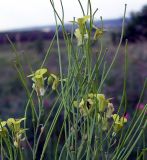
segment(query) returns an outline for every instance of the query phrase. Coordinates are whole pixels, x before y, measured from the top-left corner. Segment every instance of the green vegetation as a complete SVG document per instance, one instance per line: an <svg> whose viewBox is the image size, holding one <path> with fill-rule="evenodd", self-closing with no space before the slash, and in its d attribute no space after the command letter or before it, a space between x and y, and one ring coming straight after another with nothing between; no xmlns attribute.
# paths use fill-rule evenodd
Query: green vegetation
<svg viewBox="0 0 147 160"><path fill-rule="evenodd" d="M141 77L137 77L138 71L140 66L136 66L136 61L142 63L144 70L146 56L143 48L147 44L128 45L127 40L124 46L121 45L123 39L125 19L126 5L125 9L121 35L117 46L113 46L111 42L108 45L109 37L103 25L99 29L94 23L94 17L96 12L92 12L91 4L90 0L88 0L86 12L80 0L78 1L84 16L71 21L73 27L69 35L64 28L64 7L61 0L60 2L62 9L62 17L59 16L53 1L50 0L55 14L56 30L54 37L51 41L42 42L41 50L47 51L45 55L36 53L40 51L40 47L34 47L35 43L30 43L23 46L15 44L8 38L15 56L10 55L7 48L7 53L2 52L0 59L2 61L1 65L7 64L1 72L1 75L7 74L7 79L2 79L1 82L7 88L2 88L1 96L5 97L8 93L21 99L21 103L16 103L15 100L8 110L16 106L14 116L13 112L6 116L2 117L0 130L1 144L1 159L19 160L25 160L29 159L38 160L52 159L83 160L95 160L99 159L107 160L146 159L146 137L147 121L146 117L147 109L146 100L145 102L147 84L145 72L142 72ZM58 30L61 26L64 38L60 41ZM59 27L57 20L61 21ZM139 52L143 55L140 58ZM9 71L12 65L14 68ZM75 25L78 28L74 29ZM3 46L4 48L9 46Z"/></svg>

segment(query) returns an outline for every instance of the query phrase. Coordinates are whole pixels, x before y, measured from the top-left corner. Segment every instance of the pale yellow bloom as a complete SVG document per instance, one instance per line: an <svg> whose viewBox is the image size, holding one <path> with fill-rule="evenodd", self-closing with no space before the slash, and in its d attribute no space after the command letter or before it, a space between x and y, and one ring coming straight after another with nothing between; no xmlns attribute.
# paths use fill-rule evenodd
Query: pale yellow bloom
<svg viewBox="0 0 147 160"><path fill-rule="evenodd" d="M108 103L107 111L106 112L106 116L107 118L111 118L112 114L114 111L114 107L112 103Z"/></svg>
<svg viewBox="0 0 147 160"><path fill-rule="evenodd" d="M6 121L1 121L0 124L0 136L4 137L5 135L6 137L7 130L5 126L6 126Z"/></svg>
<svg viewBox="0 0 147 160"><path fill-rule="evenodd" d="M128 120L124 117L121 117L117 114L113 114L112 117L114 121L114 124L113 129L114 127L114 132L118 132L124 125L127 121Z"/></svg>
<svg viewBox="0 0 147 160"><path fill-rule="evenodd" d="M100 112L104 112L104 111L108 105L110 99L106 99L104 94L94 94L94 96L97 100L98 104L97 103L99 111Z"/></svg>
<svg viewBox="0 0 147 160"><path fill-rule="evenodd" d="M84 41L84 40L88 39L88 35L87 30L85 24L88 20L90 17L91 16L83 16L85 17L78 18L76 22L78 25L80 27L76 29L74 33L75 36L77 40L77 45L79 46L83 45Z"/></svg>
<svg viewBox="0 0 147 160"><path fill-rule="evenodd" d="M76 37L77 41L77 45L80 46L83 44L82 34L81 34L79 29L76 29L74 33L74 34Z"/></svg>
<svg viewBox="0 0 147 160"><path fill-rule="evenodd" d="M18 119L10 118L7 120L7 124L9 128L15 132L19 132L21 130L20 126L21 122L25 120L25 118Z"/></svg>
<svg viewBox="0 0 147 160"><path fill-rule="evenodd" d="M22 124L20 123L26 119L24 118L18 119L10 118L7 120L7 124L9 128L13 133L14 138L13 136L14 141L15 142L13 142L15 147L18 148L20 145L20 143L22 139L22 134L28 129L25 129L21 128L20 124Z"/></svg>
<svg viewBox="0 0 147 160"><path fill-rule="evenodd" d="M42 77L47 73L47 69L46 68L43 68L36 70L35 73L32 74L27 77L33 77L38 79L38 78Z"/></svg>
<svg viewBox="0 0 147 160"><path fill-rule="evenodd" d="M80 113L84 116L86 116L90 114L93 110L93 107L94 103L92 99L88 98L84 100L83 98L79 104Z"/></svg>
<svg viewBox="0 0 147 160"><path fill-rule="evenodd" d="M33 82L34 82L32 86L32 87L36 92L38 96L44 96L45 92L44 85L44 81L46 78L46 76L45 76L47 73L47 69L46 68L43 68L39 69L32 74L27 77L32 77Z"/></svg>
<svg viewBox="0 0 147 160"><path fill-rule="evenodd" d="M102 36L104 32L102 29L97 28L94 35L94 40L96 40Z"/></svg>
<svg viewBox="0 0 147 160"><path fill-rule="evenodd" d="M77 24L78 22L79 29L82 35L84 34L85 27L84 29L85 25L86 21L87 22L90 17L91 16L86 15L88 16L84 16L82 17L77 19Z"/></svg>

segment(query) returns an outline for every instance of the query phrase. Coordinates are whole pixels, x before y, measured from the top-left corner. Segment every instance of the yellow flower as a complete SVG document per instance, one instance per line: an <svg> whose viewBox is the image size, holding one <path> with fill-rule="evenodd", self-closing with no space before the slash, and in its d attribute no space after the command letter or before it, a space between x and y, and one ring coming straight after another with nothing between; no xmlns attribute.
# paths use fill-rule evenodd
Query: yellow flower
<svg viewBox="0 0 147 160"><path fill-rule="evenodd" d="M18 119L10 118L7 120L7 124L10 129L14 132L20 132L18 131L22 130L20 126L21 122L25 120L25 118Z"/></svg>
<svg viewBox="0 0 147 160"><path fill-rule="evenodd" d="M36 69L35 73L32 74L27 77L30 77L39 78L44 76L47 72L47 69L46 68L42 68L37 70Z"/></svg>
<svg viewBox="0 0 147 160"><path fill-rule="evenodd" d="M77 43L78 47L79 46L83 45L84 41L84 40L88 39L88 33L86 32L83 36L81 33L79 28L77 28L74 33L75 36L77 40L78 45Z"/></svg>
<svg viewBox="0 0 147 160"><path fill-rule="evenodd" d="M78 109L78 106L82 115L86 115L90 113L94 110L94 106L96 110L98 112L104 112L106 109L107 108L106 116L107 118L110 117L111 114L112 116L113 108L114 110L113 105L114 104L110 103L109 102L110 99L106 99L104 94L96 94L90 93L85 97L87 98L82 98L82 99L79 104L77 101L74 101L73 105L74 103L74 107L75 105Z"/></svg>
<svg viewBox="0 0 147 160"><path fill-rule="evenodd" d="M56 75L52 74L50 75L52 76L54 80L53 79L52 90L56 90L58 86L60 80L59 79Z"/></svg>
<svg viewBox="0 0 147 160"><path fill-rule="evenodd" d="M81 23L81 25L87 22L87 21L90 17L91 16L88 15L84 16L80 18L77 19L78 24L80 25Z"/></svg>
<svg viewBox="0 0 147 160"><path fill-rule="evenodd" d="M52 84L52 90L56 90L58 86L60 80L59 79L55 74L50 74L50 76L48 78L48 85Z"/></svg>
<svg viewBox="0 0 147 160"><path fill-rule="evenodd" d="M79 27L79 29L81 33L83 32L85 28L85 24L88 20L89 18L90 20L90 16L89 15L85 15L87 16L84 16L80 18L77 19L77 21L71 21L69 22L76 23Z"/></svg>
<svg viewBox="0 0 147 160"><path fill-rule="evenodd" d="M21 128L20 124L22 124L20 123L26 119L24 118L18 119L10 118L7 120L7 124L9 128L13 133L14 138L13 136L14 141L15 142L13 142L15 147L18 148L20 145L20 143L22 139L22 134L28 129L25 129Z"/></svg>
<svg viewBox="0 0 147 160"><path fill-rule="evenodd" d="M79 28L75 30L74 34L77 40L77 45L80 46L83 44L83 40L82 35L80 32Z"/></svg>
<svg viewBox="0 0 147 160"><path fill-rule="evenodd" d="M15 140L14 143L14 145L17 149L19 147L19 143Z"/></svg>
<svg viewBox="0 0 147 160"><path fill-rule="evenodd" d="M32 77L33 82L34 82L32 86L33 90L34 88L38 96L44 96L45 92L44 85L44 80L46 79L45 76L47 73L47 69L46 68L43 68L39 69L34 73L28 76L28 77Z"/></svg>
<svg viewBox="0 0 147 160"><path fill-rule="evenodd" d="M90 17L91 16L86 15L88 16L81 17L83 18L78 18L77 21L74 22L77 23L79 27L79 28L76 29L74 33L75 36L77 40L78 44L76 45L80 46L83 45L84 39L88 39L88 35L87 30L85 24Z"/></svg>
<svg viewBox="0 0 147 160"><path fill-rule="evenodd" d="M86 15L88 16L84 16L82 17L77 19L77 24L78 22L79 29L82 35L83 35L83 33L85 29L85 24L88 20L90 17L91 16Z"/></svg>
<svg viewBox="0 0 147 160"><path fill-rule="evenodd" d="M94 100L95 103L98 108L99 113L100 112L104 112L106 108L107 107L109 102L111 98L107 99L106 99L104 94L97 94L89 93L88 96L89 97Z"/></svg>
<svg viewBox="0 0 147 160"><path fill-rule="evenodd" d="M77 101L74 101L74 106L78 108L79 108L79 110L81 114L81 115L86 116L90 114L90 112L91 114L94 108L93 107L94 103L93 100L88 97L86 98L88 99L83 99L83 97L79 104L78 103Z"/></svg>
<svg viewBox="0 0 147 160"><path fill-rule="evenodd" d="M7 130L5 126L6 126L6 121L1 121L0 124L0 136L4 137L5 135L6 137Z"/></svg>
<svg viewBox="0 0 147 160"><path fill-rule="evenodd" d="M90 93L89 92L88 97L93 99L94 98L96 94Z"/></svg>
<svg viewBox="0 0 147 160"><path fill-rule="evenodd" d="M104 29L103 28L99 28L93 25L93 27L95 30L94 38L92 39L96 40L102 36L104 32Z"/></svg>
<svg viewBox="0 0 147 160"><path fill-rule="evenodd" d="M28 129L20 129L16 134L15 132L14 139L14 145L17 149L20 145L21 141L23 141L24 138L22 138L22 134L26 132L25 131Z"/></svg>
<svg viewBox="0 0 147 160"><path fill-rule="evenodd" d="M104 31L101 29L97 28L94 35L94 40L96 40L103 35Z"/></svg>
<svg viewBox="0 0 147 160"><path fill-rule="evenodd" d="M3 127L6 125L6 121L1 121L0 124L0 131L2 131Z"/></svg>
<svg viewBox="0 0 147 160"><path fill-rule="evenodd" d="M117 133L124 125L127 121L128 120L124 117L121 117L117 114L113 114L112 117L114 121L114 126L113 126L115 134L116 133Z"/></svg>
<svg viewBox="0 0 147 160"><path fill-rule="evenodd" d="M114 111L114 107L112 103L108 103L107 111L106 112L106 116L107 118L111 118L112 114Z"/></svg>
<svg viewBox="0 0 147 160"><path fill-rule="evenodd" d="M48 85L52 84L52 90L56 90L58 86L60 81L62 80L58 78L60 77L58 77L54 74L50 74L50 76L48 78ZM66 81L66 79L63 79L63 81Z"/></svg>
<svg viewBox="0 0 147 160"><path fill-rule="evenodd" d="M104 112L104 110L105 110L107 105L108 105L110 99L106 99L104 94L94 94L94 97L96 97L98 101L98 106L99 112Z"/></svg>

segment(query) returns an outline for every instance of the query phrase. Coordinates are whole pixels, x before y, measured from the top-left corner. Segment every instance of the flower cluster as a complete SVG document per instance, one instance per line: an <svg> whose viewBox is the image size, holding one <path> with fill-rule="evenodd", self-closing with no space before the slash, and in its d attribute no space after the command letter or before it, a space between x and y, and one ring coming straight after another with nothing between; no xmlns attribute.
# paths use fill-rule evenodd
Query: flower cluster
<svg viewBox="0 0 147 160"><path fill-rule="evenodd" d="M0 124L0 135L1 137L5 137L7 134L6 121L1 121Z"/></svg>
<svg viewBox="0 0 147 160"><path fill-rule="evenodd" d="M27 77L32 77L33 84L32 87L36 92L38 96L44 96L45 92L45 80L47 80L47 84L50 85L52 85L52 90L56 90L60 81L61 81L55 74L51 73L48 72L47 68L42 68L37 70L32 74ZM65 81L65 80L66 79L62 80Z"/></svg>
<svg viewBox="0 0 147 160"><path fill-rule="evenodd" d="M125 117L121 117L117 114L113 114L115 115L112 115L112 117L114 121L114 125L113 126L115 134L116 133L125 125L123 124L127 122L127 118Z"/></svg>
<svg viewBox="0 0 147 160"><path fill-rule="evenodd" d="M89 93L86 97L82 98L82 99L79 103L76 101L74 101L74 107L75 105L78 109L79 107L80 113L84 116L86 116L90 114L96 109L96 111L100 113L105 111L106 107L108 108L108 113L106 114L110 115L111 109L112 107L112 111L113 113L113 108L109 101L111 99L106 99L104 95L102 94L97 94ZM107 107L108 106L110 107Z"/></svg>
<svg viewBox="0 0 147 160"><path fill-rule="evenodd" d="M12 133L13 136L14 146L18 148L20 146L20 142L23 140L22 135L25 133L26 129L22 128L21 127L20 123L26 119L24 118L18 119L10 118L7 120L7 124L9 128L13 134Z"/></svg>
<svg viewBox="0 0 147 160"><path fill-rule="evenodd" d="M18 119L10 118L6 121L1 121L0 124L0 135L1 137L5 137L6 138L9 134L8 130L9 129L9 130L11 133L13 140L14 146L18 148L19 146L20 148L20 144L23 139L22 137L26 130L27 129L21 128L21 122L25 120L25 118ZM8 129L6 128L8 127Z"/></svg>
<svg viewBox="0 0 147 160"><path fill-rule="evenodd" d="M84 44L84 40L87 40L88 38L88 27L86 26L86 22L91 18L89 17L91 16L88 15L84 16L80 18L76 19L78 20L73 22L75 23L79 26L78 27L75 31L74 34L77 40L77 45L80 46ZM96 40L103 35L104 31L103 28L99 28L93 25L93 27L91 28L95 29L95 31L94 35L93 40Z"/></svg>
<svg viewBox="0 0 147 160"><path fill-rule="evenodd" d="M85 25L88 20L90 17L91 16L85 16L81 18L76 19L78 20L74 22L77 24L78 24L78 28L75 30L74 34L77 40L78 45L77 43L77 45L79 46L83 45L84 41L84 39L88 39L88 34L87 29Z"/></svg>
<svg viewBox="0 0 147 160"><path fill-rule="evenodd" d="M128 120L124 117L121 117L120 119L119 115L115 114L113 114L114 110L114 107L112 103L110 102L111 98L107 99L106 98L104 94L97 94L89 93L88 95L83 98L78 102L79 101L74 101L74 106L79 109L79 113L80 112L82 116L86 117L87 116L93 116L93 113L96 113L97 115L97 121L100 125L101 123L102 130L104 131L108 130L110 121L112 119L114 123L113 125L113 129L116 134L123 126L127 121Z"/></svg>
<svg viewBox="0 0 147 160"><path fill-rule="evenodd" d="M46 78L47 70L46 68L42 68L40 69L39 69L34 73L28 76L28 77L32 77L33 82L34 82L32 86L32 87L36 92L38 96L44 96L45 93L44 82L47 77Z"/></svg>
<svg viewBox="0 0 147 160"><path fill-rule="evenodd" d="M103 35L104 32L103 28L99 28L95 26L92 27L95 29L94 40L96 40Z"/></svg>

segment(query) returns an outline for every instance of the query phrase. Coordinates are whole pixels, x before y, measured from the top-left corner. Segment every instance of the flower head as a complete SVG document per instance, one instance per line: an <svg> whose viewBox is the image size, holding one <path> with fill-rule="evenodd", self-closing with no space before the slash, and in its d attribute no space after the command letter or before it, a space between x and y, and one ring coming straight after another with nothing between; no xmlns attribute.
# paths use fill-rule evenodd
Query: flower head
<svg viewBox="0 0 147 160"><path fill-rule="evenodd" d="M92 99L88 98L84 100L83 98L79 104L80 113L84 116L86 116L90 114L93 110L93 105L94 103Z"/></svg>
<svg viewBox="0 0 147 160"><path fill-rule="evenodd" d="M59 79L55 74L50 74L50 76L48 78L48 84L51 84L52 82L52 90L56 90L58 86L60 80Z"/></svg>
<svg viewBox="0 0 147 160"><path fill-rule="evenodd" d="M0 130L1 132L4 126L5 128L6 122L7 121L1 121L0 124Z"/></svg>
<svg viewBox="0 0 147 160"><path fill-rule="evenodd" d="M26 119L24 118L18 119L10 118L7 120L7 124L10 130L13 132L14 146L18 148L20 145L20 143L22 139L22 134L27 130L22 128L21 127L20 123Z"/></svg>
<svg viewBox="0 0 147 160"><path fill-rule="evenodd" d="M20 126L21 122L25 120L25 118L18 119L10 118L7 120L7 124L9 128L15 132L19 132L21 130Z"/></svg>
<svg viewBox="0 0 147 160"><path fill-rule="evenodd" d="M121 117L117 114L113 114L112 117L114 121L114 126L113 126L115 134L116 133L124 126L124 125L127 121L127 118L123 117Z"/></svg>
<svg viewBox="0 0 147 160"><path fill-rule="evenodd" d="M86 116L91 114L93 111L94 107L94 103L93 99L89 96L82 98L80 102L76 101L73 102L74 107L78 108L82 116Z"/></svg>
<svg viewBox="0 0 147 160"><path fill-rule="evenodd" d="M110 99L106 99L104 95L105 94L97 94L89 93L88 95L81 99L82 100L78 103L77 101L74 101L74 106L75 106L80 109L80 113L85 116L93 112L95 108L96 110L96 112L104 112L108 106L106 117L108 117L109 116L110 118L110 114L111 116L114 109L112 104L110 103L109 102Z"/></svg>
<svg viewBox="0 0 147 160"><path fill-rule="evenodd" d="M80 46L83 44L83 40L82 35L79 29L80 28L77 28L74 33L75 36L77 40L77 45Z"/></svg>
<svg viewBox="0 0 147 160"><path fill-rule="evenodd" d="M114 111L114 107L112 103L108 103L107 111L106 112L106 116L107 118L111 118L112 114Z"/></svg>
<svg viewBox="0 0 147 160"><path fill-rule="evenodd" d="M77 19L77 24L78 22L79 29L82 35L83 31L84 33L85 28L85 24L88 20L90 17L91 16L86 15L88 16L84 16L82 17Z"/></svg>
<svg viewBox="0 0 147 160"><path fill-rule="evenodd" d="M0 136L4 137L5 135L6 137L7 130L5 126L6 126L6 121L1 121L0 124Z"/></svg>
<svg viewBox="0 0 147 160"><path fill-rule="evenodd" d="M47 69L46 68L43 68L36 70L35 73L32 74L27 77L32 77L36 79L43 77L47 72Z"/></svg>
<svg viewBox="0 0 147 160"><path fill-rule="evenodd" d="M50 74L50 76L48 78L48 85L52 84L52 90L56 90L59 84L59 83L61 80L60 78L59 80L59 77L54 74ZM62 81L66 81L66 79L62 79L62 80Z"/></svg>
<svg viewBox="0 0 147 160"><path fill-rule="evenodd" d="M99 112L104 112L104 111L108 105L110 99L106 99L104 94L94 94L94 98L95 96L98 102L98 106Z"/></svg>
<svg viewBox="0 0 147 160"><path fill-rule="evenodd" d="M100 28L94 27L96 30L94 36L94 40L96 40L102 36L104 32L104 30Z"/></svg>
<svg viewBox="0 0 147 160"><path fill-rule="evenodd" d="M88 19L91 17L87 15L87 16L82 17L77 19L78 20L74 22L77 23L79 28L76 29L74 33L75 37L76 37L77 41L78 44L76 45L80 46L83 45L84 41L84 39L88 39L88 35L86 26L85 25L88 20Z"/></svg>
<svg viewBox="0 0 147 160"><path fill-rule="evenodd" d="M46 68L43 68L39 69L32 74L27 77L32 77L33 82L34 82L32 86L33 90L34 88L38 96L44 96L45 92L44 85L44 81L46 78L46 76L45 76L47 73L47 69Z"/></svg>

